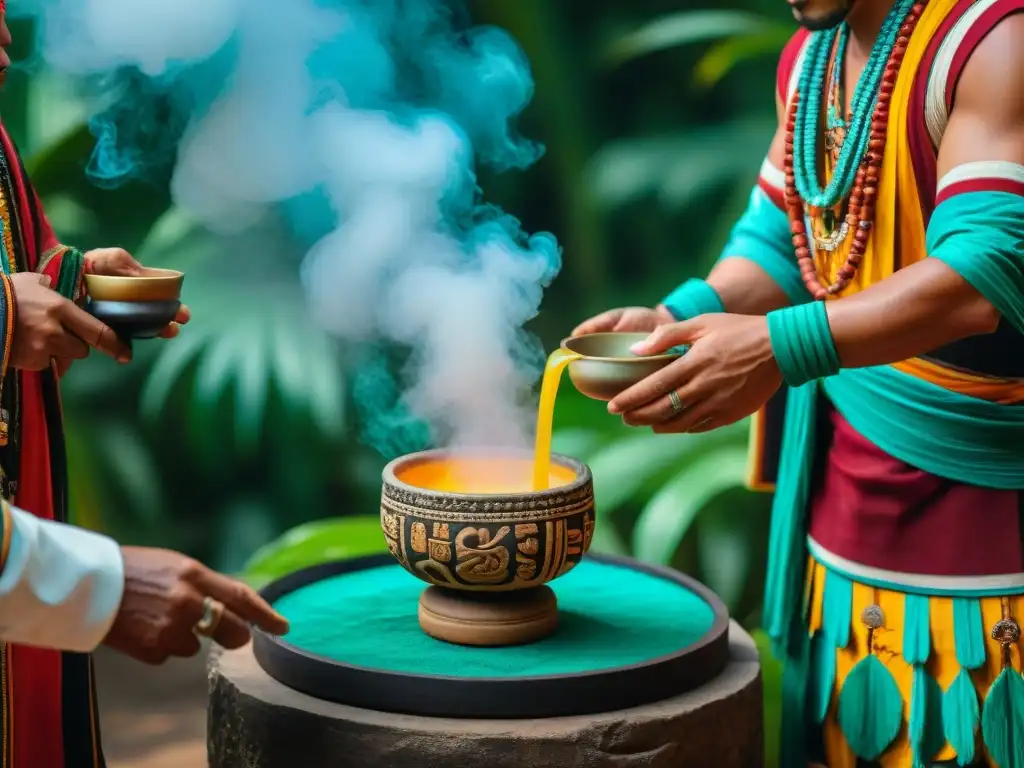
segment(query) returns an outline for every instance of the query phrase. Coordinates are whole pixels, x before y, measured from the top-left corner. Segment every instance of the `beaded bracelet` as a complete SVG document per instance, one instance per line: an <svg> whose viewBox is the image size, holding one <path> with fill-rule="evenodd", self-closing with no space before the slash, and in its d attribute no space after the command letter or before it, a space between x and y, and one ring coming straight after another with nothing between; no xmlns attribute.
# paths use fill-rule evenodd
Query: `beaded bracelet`
<svg viewBox="0 0 1024 768"><path fill-rule="evenodd" d="M824 302L813 301L808 303L788 307L770 312L767 316L769 335L773 351L783 379L789 386L797 387L809 382L839 373L840 363L831 331Z"/></svg>
<svg viewBox="0 0 1024 768"><path fill-rule="evenodd" d="M716 290L704 280L694 278L686 281L665 298L661 305L666 307L676 320L687 320L705 314L725 312L725 308Z"/></svg>

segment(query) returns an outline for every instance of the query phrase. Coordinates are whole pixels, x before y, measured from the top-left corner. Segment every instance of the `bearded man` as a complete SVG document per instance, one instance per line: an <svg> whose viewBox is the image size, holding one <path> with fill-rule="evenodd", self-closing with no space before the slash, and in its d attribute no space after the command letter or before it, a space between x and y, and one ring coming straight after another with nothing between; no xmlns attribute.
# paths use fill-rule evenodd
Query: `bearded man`
<svg viewBox="0 0 1024 768"><path fill-rule="evenodd" d="M679 344L690 346L683 358L614 399L608 408L632 425L650 425L658 432L704 432L754 414L752 485L775 491L763 622L786 666L783 765L916 767L940 764L1024 767L1024 700L1019 623L1024 616L1024 54L1024 0L789 0L801 28L783 51L776 81L779 125L745 214L708 281L688 281L653 309L614 309L583 324L576 332L654 330L635 351L649 355Z"/></svg>
<svg viewBox="0 0 1024 768"><path fill-rule="evenodd" d="M96 768L103 765L90 652L102 643L145 662L160 663L170 656L192 656L200 650L200 634L232 649L248 642L250 622L276 634L286 631L288 624L248 587L213 572L181 554L159 549L121 547L109 538L67 524L67 475L57 376L94 348L122 362L130 361L131 351L112 331L75 303L84 297L83 273L136 275L142 267L122 249L103 249L84 254L58 243L9 137L0 125L0 463L0 768ZM10 65L5 49L12 42L0 0L0 69ZM185 309L163 335L172 337L189 316Z"/></svg>

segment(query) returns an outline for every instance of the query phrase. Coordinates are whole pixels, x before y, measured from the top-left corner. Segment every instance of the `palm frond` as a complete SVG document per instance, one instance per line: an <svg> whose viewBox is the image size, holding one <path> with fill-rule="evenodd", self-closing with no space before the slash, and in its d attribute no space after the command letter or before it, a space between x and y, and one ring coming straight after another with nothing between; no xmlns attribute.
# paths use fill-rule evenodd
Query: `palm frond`
<svg viewBox="0 0 1024 768"><path fill-rule="evenodd" d="M745 11L724 9L683 11L661 16L616 39L605 49L603 59L608 66L617 66L637 58L672 48L735 37L771 34L785 27L766 17Z"/></svg>
<svg viewBox="0 0 1024 768"><path fill-rule="evenodd" d="M695 131L673 136L618 140L605 145L591 160L587 168L588 186L597 203L606 208L617 208L654 195L666 209L675 211L690 205L710 188L754 177L775 128L773 118L749 118L727 123L712 130Z"/></svg>

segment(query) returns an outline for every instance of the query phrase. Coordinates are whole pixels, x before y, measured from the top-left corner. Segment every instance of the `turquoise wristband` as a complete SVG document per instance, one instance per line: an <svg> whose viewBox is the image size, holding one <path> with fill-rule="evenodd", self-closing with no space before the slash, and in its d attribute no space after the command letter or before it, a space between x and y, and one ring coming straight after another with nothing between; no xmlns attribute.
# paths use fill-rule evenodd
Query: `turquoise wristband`
<svg viewBox="0 0 1024 768"><path fill-rule="evenodd" d="M773 351L779 368L785 382L792 387L797 387L811 381L831 376L839 372L840 363L829 324L825 303L820 300L772 311L767 316L768 330Z"/></svg>
<svg viewBox="0 0 1024 768"><path fill-rule="evenodd" d="M662 303L670 312L676 320L687 320L705 314L725 312L725 308L717 292L706 281L698 279L691 279L686 281L665 298Z"/></svg>

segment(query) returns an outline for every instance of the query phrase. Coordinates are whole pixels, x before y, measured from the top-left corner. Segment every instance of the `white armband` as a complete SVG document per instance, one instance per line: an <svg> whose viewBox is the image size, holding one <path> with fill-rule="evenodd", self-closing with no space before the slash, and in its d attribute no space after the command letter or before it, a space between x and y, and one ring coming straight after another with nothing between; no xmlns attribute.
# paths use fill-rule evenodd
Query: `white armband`
<svg viewBox="0 0 1024 768"><path fill-rule="evenodd" d="M45 520L2 502L4 521L0 564L0 641L77 652L90 652L100 644L107 634L120 606L124 585L124 565L119 545L108 537L70 525Z"/></svg>

